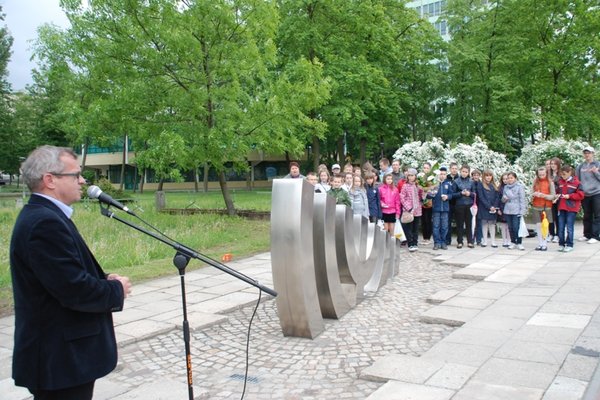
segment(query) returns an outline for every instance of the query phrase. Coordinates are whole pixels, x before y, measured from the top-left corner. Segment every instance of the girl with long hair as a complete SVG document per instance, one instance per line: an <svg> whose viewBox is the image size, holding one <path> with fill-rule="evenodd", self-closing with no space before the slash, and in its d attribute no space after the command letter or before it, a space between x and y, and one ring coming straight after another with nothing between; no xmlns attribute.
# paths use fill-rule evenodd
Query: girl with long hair
<svg viewBox="0 0 600 400"><path fill-rule="evenodd" d="M532 215L535 223L538 240L538 245L534 250L543 251L547 251L547 237L543 237L541 229L542 223L542 213L544 213L549 223L553 223L552 208L556 192L554 182L549 178L547 169L544 167L539 167L536 172L536 176L533 183L532 206L533 211Z"/></svg>
<svg viewBox="0 0 600 400"><path fill-rule="evenodd" d="M495 241L496 235L496 225L497 217L500 206L500 195L498 191L498 187L495 181L493 172L490 170L484 170L481 183L477 188L478 210L478 219L481 223L482 231L482 235L481 246L486 248L488 235L491 237L491 247L496 248L497 246Z"/></svg>
<svg viewBox="0 0 600 400"><path fill-rule="evenodd" d="M556 189L558 187L558 183L561 177L562 159L555 157L550 160L548 171L548 176L553 182ZM548 240L556 243L559 241L558 232L558 202L554 202L552 208L552 221L549 225L549 235L552 237Z"/></svg>

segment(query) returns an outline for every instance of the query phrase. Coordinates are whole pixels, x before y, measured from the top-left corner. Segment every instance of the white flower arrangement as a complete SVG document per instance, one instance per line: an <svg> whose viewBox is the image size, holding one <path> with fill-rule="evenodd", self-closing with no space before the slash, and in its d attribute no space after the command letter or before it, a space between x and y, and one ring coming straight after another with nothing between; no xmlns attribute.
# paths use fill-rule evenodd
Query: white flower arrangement
<svg viewBox="0 0 600 400"><path fill-rule="evenodd" d="M582 149L589 145L587 142L572 140L566 140L563 138L541 141L535 144L526 146L522 149L521 156L515 160L515 164L519 165L523 172L519 178L526 188L526 192L529 200L530 200L533 183L537 169L545 165L545 161L552 158L557 157L562 161L563 165L570 165L575 168L583 160L582 155Z"/></svg>
<svg viewBox="0 0 600 400"><path fill-rule="evenodd" d="M519 176L523 170L516 165L511 165L505 155L491 150L481 138L475 137L472 144L461 143L453 147L448 146L439 138L434 137L430 142L423 142L417 141L404 144L394 153L393 158L408 166L420 169L424 162L429 162L432 166L432 172L435 177L439 171L439 167L442 165L448 166L450 162L455 162L460 165L467 164L472 168L476 168L482 171L488 169L493 171L497 180L503 172L515 171Z"/></svg>

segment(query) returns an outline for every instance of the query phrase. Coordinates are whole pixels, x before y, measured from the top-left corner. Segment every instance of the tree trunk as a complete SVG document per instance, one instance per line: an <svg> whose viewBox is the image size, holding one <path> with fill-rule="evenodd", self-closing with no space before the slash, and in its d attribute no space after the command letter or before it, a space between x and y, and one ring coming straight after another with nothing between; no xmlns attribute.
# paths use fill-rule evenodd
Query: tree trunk
<svg viewBox="0 0 600 400"><path fill-rule="evenodd" d="M157 191L163 191L163 186L164 180L165 179L161 178L158 185Z"/></svg>
<svg viewBox="0 0 600 400"><path fill-rule="evenodd" d="M236 215L236 212L232 198L228 189L227 184L225 177L224 171L219 171L218 176L220 187L222 192L228 215L232 216Z"/></svg>
<svg viewBox="0 0 600 400"><path fill-rule="evenodd" d="M251 161L247 161L248 166L249 168L247 173L246 174L246 189L250 191L252 190L253 180L253 164Z"/></svg>
<svg viewBox="0 0 600 400"><path fill-rule="evenodd" d="M82 161L81 170L83 171L85 169L87 158L89 142L89 138L88 140L87 136L84 140L84 144Z"/></svg>
<svg viewBox="0 0 600 400"><path fill-rule="evenodd" d="M209 169L209 165L206 161L204 164L203 177L203 190L205 193L208 192L208 185Z"/></svg>
<svg viewBox="0 0 600 400"><path fill-rule="evenodd" d="M138 169L137 164L135 164L134 169L133 177L134 181L133 182L133 193L136 193L138 184Z"/></svg>
<svg viewBox="0 0 600 400"><path fill-rule="evenodd" d="M411 132L413 141L417 141L418 139L418 130L417 126L418 122L418 118L416 114L416 109L413 107L411 111Z"/></svg>
<svg viewBox="0 0 600 400"><path fill-rule="evenodd" d="M194 189L195 193L198 193L199 189L199 181L198 166L194 167Z"/></svg>
<svg viewBox="0 0 600 400"><path fill-rule="evenodd" d="M523 130L520 126L517 130L518 133L519 145L521 149L524 147L524 143Z"/></svg>
<svg viewBox="0 0 600 400"><path fill-rule="evenodd" d="M320 152L320 141L318 137L317 136L313 136L312 142L313 158L313 171L317 172L321 157Z"/></svg>
<svg viewBox="0 0 600 400"><path fill-rule="evenodd" d="M343 164L345 164L344 142L344 138L343 135L338 137L337 142L338 162L342 167L343 170Z"/></svg>
<svg viewBox="0 0 600 400"><path fill-rule="evenodd" d="M145 167L143 171L142 170L142 174L140 177L140 193L143 194L144 192L144 188L145 180L147 172L147 170Z"/></svg>
<svg viewBox="0 0 600 400"><path fill-rule="evenodd" d="M127 147L124 142L122 157L122 162L120 174L120 182L119 189L121 190L125 189L124 188L125 171L126 165L127 151ZM124 138L125 142L127 140L127 136L125 136Z"/></svg>
<svg viewBox="0 0 600 400"><path fill-rule="evenodd" d="M367 140L365 138L361 138L360 141L360 155L359 157L361 166L365 164L367 160L366 157L367 144Z"/></svg>

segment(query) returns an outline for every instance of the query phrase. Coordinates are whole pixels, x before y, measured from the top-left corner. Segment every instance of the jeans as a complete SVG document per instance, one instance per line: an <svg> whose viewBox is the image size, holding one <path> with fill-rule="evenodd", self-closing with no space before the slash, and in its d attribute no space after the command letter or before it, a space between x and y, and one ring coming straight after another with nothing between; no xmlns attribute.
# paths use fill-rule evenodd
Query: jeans
<svg viewBox="0 0 600 400"><path fill-rule="evenodd" d="M407 224L402 223L402 227L406 236L407 240L407 247L418 246L419 226L419 222L421 218L419 215L419 217L415 216L412 222Z"/></svg>
<svg viewBox="0 0 600 400"><path fill-rule="evenodd" d="M553 203L552 208L552 212L553 222L549 224L549 235L552 236L558 236L558 205L557 203Z"/></svg>
<svg viewBox="0 0 600 400"><path fill-rule="evenodd" d="M433 232L434 244L438 245L442 245L446 244L446 237L448 232L449 222L449 212L433 212L432 216L433 228Z"/></svg>
<svg viewBox="0 0 600 400"><path fill-rule="evenodd" d="M574 225L577 213L560 210L558 214L558 226L559 246L564 246L573 247L574 243ZM566 239L565 236L565 227L567 232Z"/></svg>
<svg viewBox="0 0 600 400"><path fill-rule="evenodd" d="M463 235L466 234L467 243L472 244L473 242L472 217L470 210L470 205L456 205L455 211L456 215L457 235L457 240L458 244L463 244Z"/></svg>
<svg viewBox="0 0 600 400"><path fill-rule="evenodd" d="M505 216L509 231L511 242L514 244L520 245L522 242L522 238L518 235L520 223L520 216L514 215L504 214Z"/></svg>
<svg viewBox="0 0 600 400"><path fill-rule="evenodd" d="M449 245L451 244L452 230L452 222L455 218L455 203L451 202L449 207L448 218L448 227L446 235L446 244Z"/></svg>
<svg viewBox="0 0 600 400"><path fill-rule="evenodd" d="M583 220L583 234L587 239L594 238L600 241L600 194L590 196L586 196L582 201L582 205L584 213Z"/></svg>

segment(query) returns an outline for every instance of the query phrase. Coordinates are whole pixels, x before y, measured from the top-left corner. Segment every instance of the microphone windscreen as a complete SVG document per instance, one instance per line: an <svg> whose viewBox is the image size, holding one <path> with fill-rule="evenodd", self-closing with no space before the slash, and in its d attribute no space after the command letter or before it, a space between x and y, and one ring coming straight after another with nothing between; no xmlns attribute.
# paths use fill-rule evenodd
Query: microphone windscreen
<svg viewBox="0 0 600 400"><path fill-rule="evenodd" d="M92 185L88 187L87 193L89 198L97 199L100 195L102 192L102 191L98 186Z"/></svg>

